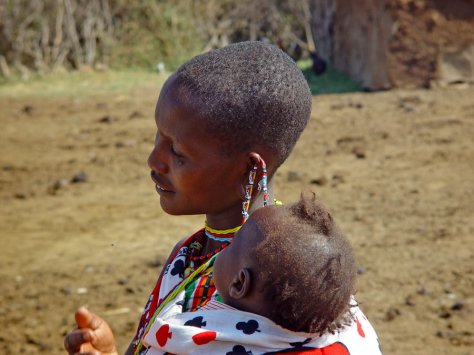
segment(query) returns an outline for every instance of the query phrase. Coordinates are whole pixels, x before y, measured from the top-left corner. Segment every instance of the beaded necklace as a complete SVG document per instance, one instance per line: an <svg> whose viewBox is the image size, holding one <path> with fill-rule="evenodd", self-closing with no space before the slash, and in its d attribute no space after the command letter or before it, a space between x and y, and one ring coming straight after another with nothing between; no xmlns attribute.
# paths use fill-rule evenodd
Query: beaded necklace
<svg viewBox="0 0 474 355"><path fill-rule="evenodd" d="M238 226L230 229L220 230L209 227L206 220L203 235L199 235L194 242L190 244L188 251L188 257L191 262L198 261L206 260L210 258L224 249L231 243L232 239L235 234L242 226ZM204 255L199 255L205 243L206 237L217 241L222 242L221 246L213 251Z"/></svg>

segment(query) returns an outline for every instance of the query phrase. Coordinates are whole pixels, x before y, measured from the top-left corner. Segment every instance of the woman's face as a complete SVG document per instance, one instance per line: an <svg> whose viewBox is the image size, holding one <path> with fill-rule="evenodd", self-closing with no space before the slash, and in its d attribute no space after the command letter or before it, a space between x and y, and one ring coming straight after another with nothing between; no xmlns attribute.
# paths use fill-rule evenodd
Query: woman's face
<svg viewBox="0 0 474 355"><path fill-rule="evenodd" d="M241 205L240 190L241 182L247 168L244 154L227 155L223 152L226 142L221 141L206 131L205 120L196 113L195 105L190 98L183 99L175 96L179 94L172 75L164 86L156 107L155 118L157 129L154 147L149 156L148 163L151 170L151 177L156 186L156 190L160 197L160 203L164 211L172 215L213 214L217 215L231 211L236 215L236 220L240 219L240 212Z"/></svg>

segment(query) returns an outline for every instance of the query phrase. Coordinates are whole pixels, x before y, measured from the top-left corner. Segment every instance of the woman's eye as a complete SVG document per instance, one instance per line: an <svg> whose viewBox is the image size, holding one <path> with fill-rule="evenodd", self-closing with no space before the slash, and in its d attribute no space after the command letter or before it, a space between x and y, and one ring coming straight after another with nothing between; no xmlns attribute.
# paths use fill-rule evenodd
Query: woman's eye
<svg viewBox="0 0 474 355"><path fill-rule="evenodd" d="M184 161L184 157L176 151L173 145L171 145L171 151L173 155L174 155L177 161L178 165L183 165Z"/></svg>
<svg viewBox="0 0 474 355"><path fill-rule="evenodd" d="M171 147L171 153L172 151L173 155L180 157L182 156L176 151L176 150L172 144Z"/></svg>

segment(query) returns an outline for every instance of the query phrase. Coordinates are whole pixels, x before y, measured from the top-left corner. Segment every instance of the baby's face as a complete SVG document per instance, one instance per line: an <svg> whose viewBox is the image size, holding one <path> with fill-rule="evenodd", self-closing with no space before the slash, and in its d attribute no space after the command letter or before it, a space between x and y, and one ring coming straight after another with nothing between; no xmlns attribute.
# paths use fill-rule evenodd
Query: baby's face
<svg viewBox="0 0 474 355"><path fill-rule="evenodd" d="M226 304L232 305L232 301L229 296L229 289L233 281L242 268L249 267L247 255L252 248L254 248L260 238L258 238L258 232L256 225L257 218L252 215L242 227L235 235L231 244L217 255L214 265L214 282L218 293Z"/></svg>
<svg viewBox="0 0 474 355"><path fill-rule="evenodd" d="M268 206L256 210L233 238L232 243L225 249L218 254L214 263L214 282L218 292L226 304L232 305L232 300L229 295L229 289L233 281L238 277L241 270L245 268L253 271L254 275L256 274L255 265L249 256L253 250L265 237L262 233L260 228L263 224L278 225L281 214L282 207L274 206Z"/></svg>

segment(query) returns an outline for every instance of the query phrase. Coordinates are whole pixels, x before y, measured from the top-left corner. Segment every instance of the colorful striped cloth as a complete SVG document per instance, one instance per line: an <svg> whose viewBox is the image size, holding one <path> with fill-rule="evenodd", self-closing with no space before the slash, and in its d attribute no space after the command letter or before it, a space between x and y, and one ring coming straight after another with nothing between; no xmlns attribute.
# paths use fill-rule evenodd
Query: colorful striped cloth
<svg viewBox="0 0 474 355"><path fill-rule="evenodd" d="M143 312L133 341L134 351L137 355L146 354L146 348L137 352L137 347L146 330L149 323L158 307L167 296L174 290L176 286L182 283L185 278L185 274L190 272L190 262L187 256L189 246L195 241L203 236L204 230L203 228L192 235L170 256L168 264L164 266L164 269L153 290L149 297ZM187 301L186 310L195 310L207 303L215 292L215 287L213 281L209 276L212 269L204 273L201 277L194 281L193 286L188 286L187 291L188 292L186 300ZM192 268L196 268L209 260L205 259L197 263Z"/></svg>

